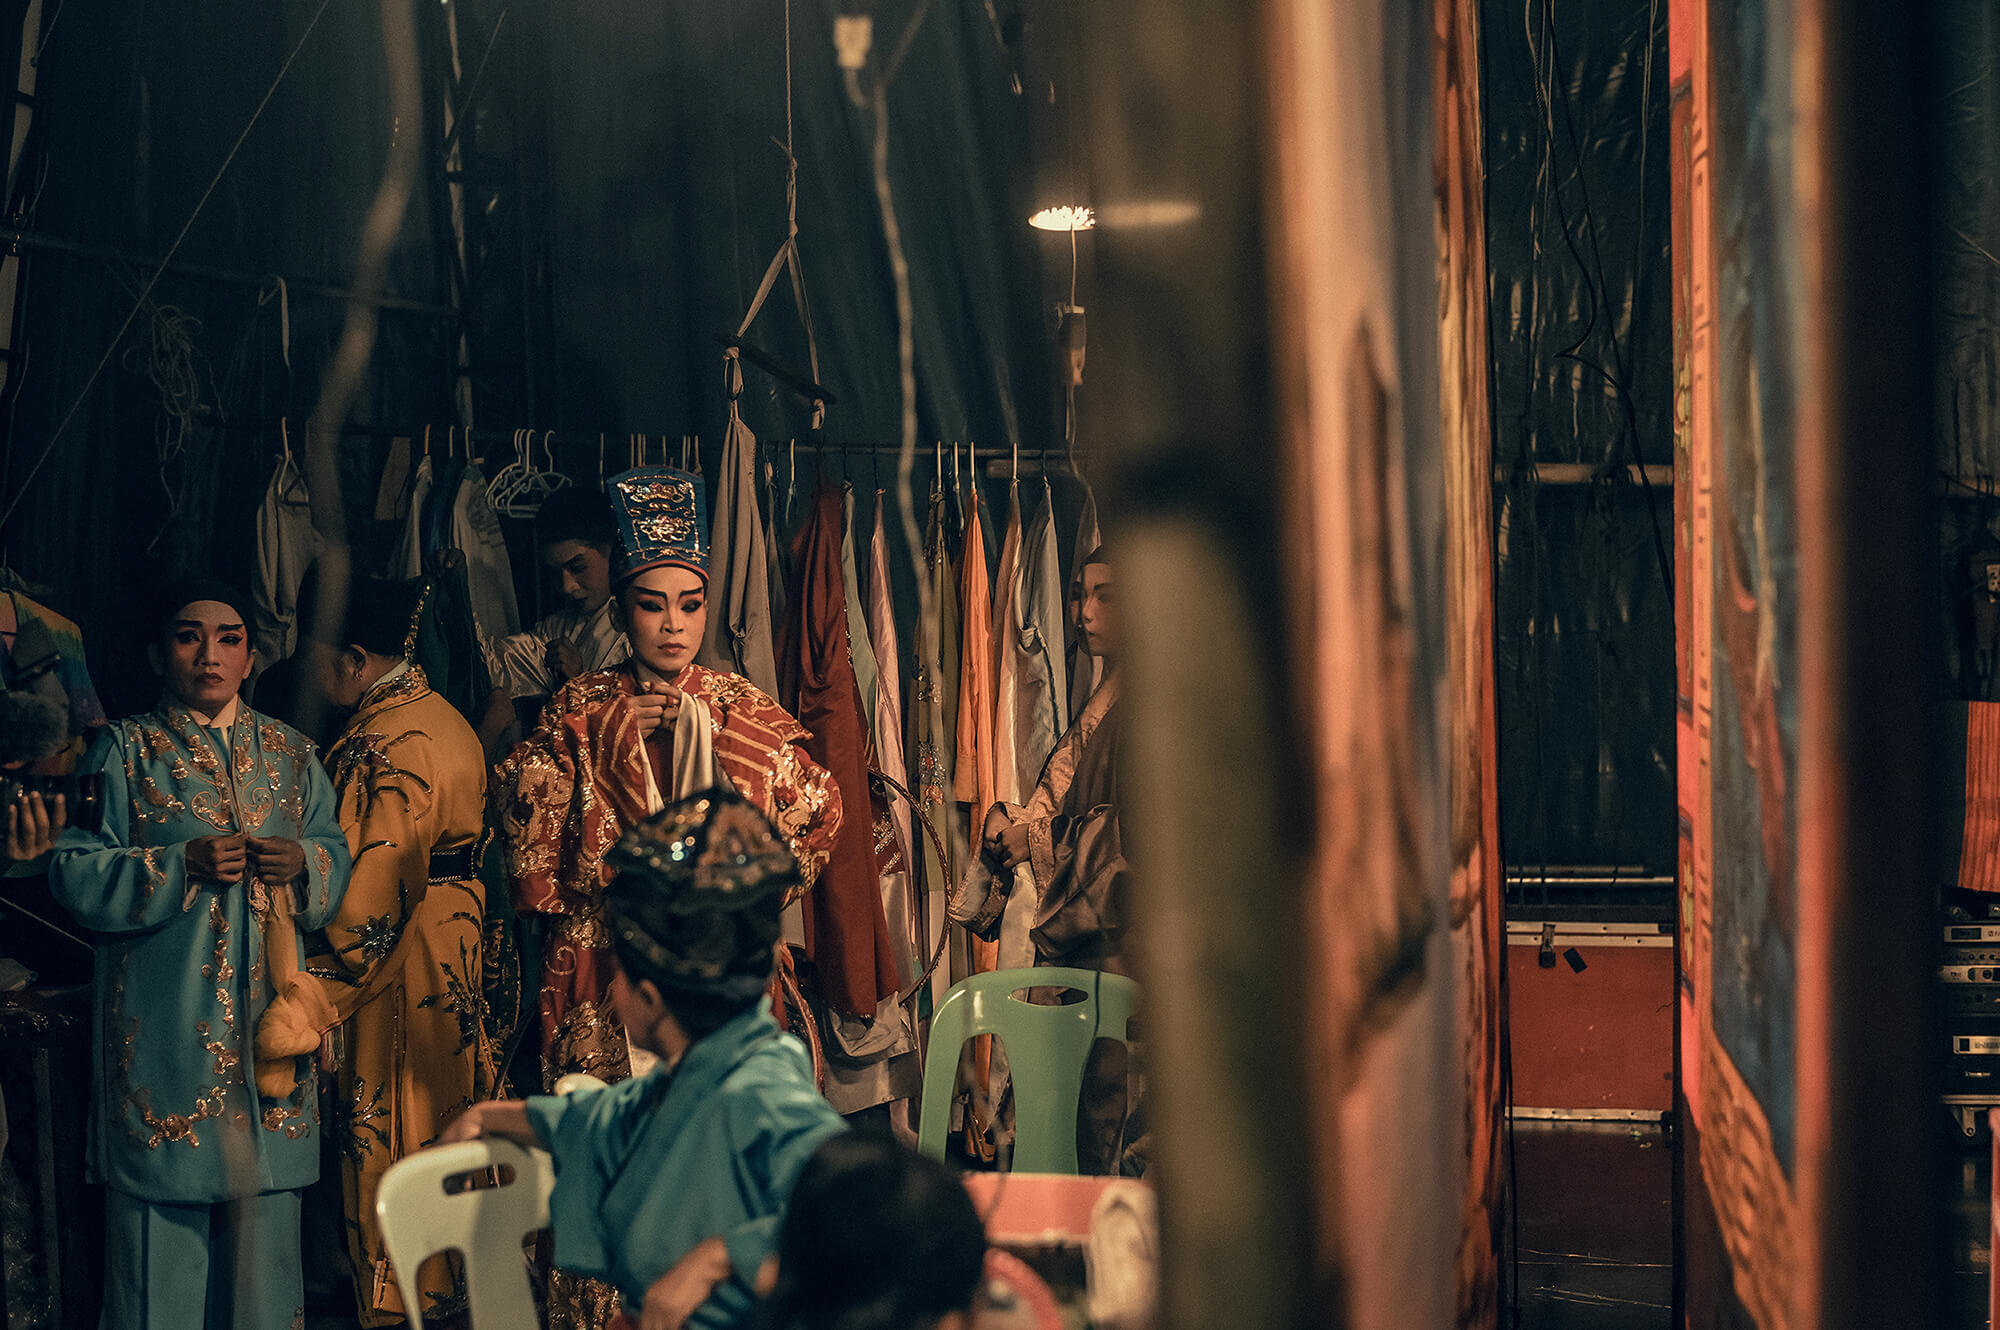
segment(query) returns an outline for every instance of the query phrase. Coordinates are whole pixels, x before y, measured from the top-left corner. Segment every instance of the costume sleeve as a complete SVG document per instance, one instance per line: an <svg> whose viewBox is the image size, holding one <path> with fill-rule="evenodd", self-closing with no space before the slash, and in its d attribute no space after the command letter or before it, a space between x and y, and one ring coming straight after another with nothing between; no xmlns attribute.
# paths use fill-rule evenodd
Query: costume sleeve
<svg viewBox="0 0 2000 1330"><path fill-rule="evenodd" d="M337 804L328 774L316 756L308 755L301 774L305 784L303 839L307 879L294 921L299 930L310 931L324 927L338 906L346 888L352 858L338 819Z"/></svg>
<svg viewBox="0 0 2000 1330"><path fill-rule="evenodd" d="M743 1142L738 1151L764 1192L760 1214L722 1233L735 1277L753 1290L761 1267L775 1249L780 1224L801 1169L824 1141L845 1131L847 1125L820 1099L802 1094L796 1097L747 1099L732 1105L730 1128L731 1140Z"/></svg>
<svg viewBox="0 0 2000 1330"><path fill-rule="evenodd" d="M765 810L787 841L800 865L802 878L809 885L815 882L831 856L844 816L842 796L830 773L809 757L802 742L790 742L781 749L771 777L769 807Z"/></svg>
<svg viewBox="0 0 2000 1330"><path fill-rule="evenodd" d="M376 977L376 971L390 958L405 927L428 891L430 831L434 800L418 776L377 762L357 767L340 799L341 819L352 861L345 892L325 929L338 963L359 989Z"/></svg>
<svg viewBox="0 0 2000 1330"><path fill-rule="evenodd" d="M516 699L548 696L555 690L555 682L547 667L546 652L551 640L544 621L528 631L491 639L490 660L496 671L494 683Z"/></svg>
<svg viewBox="0 0 2000 1330"><path fill-rule="evenodd" d="M1046 890L1054 878L1061 848L1055 830L1055 820L1074 780L1084 747L1096 724L1079 718L1063 736L1047 760L1037 786L1015 820L1027 827L1029 847L1028 865L1039 888Z"/></svg>
<svg viewBox="0 0 2000 1330"><path fill-rule="evenodd" d="M530 1124L552 1158L556 1179L548 1207L554 1242L553 1263L567 1271L595 1278L609 1277L612 1257L598 1220L604 1195L613 1179L606 1176L597 1145L602 1126L611 1119L614 1100L610 1089L588 1087L563 1096L532 1096L525 1101Z"/></svg>
<svg viewBox="0 0 2000 1330"><path fill-rule="evenodd" d="M72 824L63 832L50 858L50 885L56 897L84 927L107 933L140 932L159 926L191 907L196 893L188 889L184 844L139 847L132 844L131 777L119 727L100 729L81 770L104 775L103 813L100 830L92 833Z"/></svg>
<svg viewBox="0 0 2000 1330"><path fill-rule="evenodd" d="M497 823L504 840L504 857L516 910L546 913L569 913L560 881L562 866L576 859L579 826L572 814L578 771L572 740L562 723L564 699L559 695L545 707L535 730L501 765L495 782Z"/></svg>

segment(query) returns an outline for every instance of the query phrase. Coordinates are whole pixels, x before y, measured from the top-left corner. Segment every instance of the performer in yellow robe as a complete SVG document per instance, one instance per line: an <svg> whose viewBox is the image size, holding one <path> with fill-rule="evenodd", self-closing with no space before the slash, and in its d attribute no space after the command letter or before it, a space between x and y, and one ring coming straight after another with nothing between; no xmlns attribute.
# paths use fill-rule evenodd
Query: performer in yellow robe
<svg viewBox="0 0 2000 1330"><path fill-rule="evenodd" d="M355 860L347 894L324 932L324 946L311 965L338 1016L335 1141L341 1150L346 1226L362 1326L400 1324L405 1312L375 1219L375 1192L382 1174L403 1155L427 1145L467 1106L499 1092L494 1044L482 988L482 921L486 891L477 874L487 777L481 742L458 710L431 689L423 671L406 659L422 607L422 583L370 582L355 585L344 621L314 635L314 613L303 613L311 678L329 701L351 714L329 754L340 822ZM464 1309L464 1288L456 1266L439 1257L419 1272L427 1321Z"/></svg>

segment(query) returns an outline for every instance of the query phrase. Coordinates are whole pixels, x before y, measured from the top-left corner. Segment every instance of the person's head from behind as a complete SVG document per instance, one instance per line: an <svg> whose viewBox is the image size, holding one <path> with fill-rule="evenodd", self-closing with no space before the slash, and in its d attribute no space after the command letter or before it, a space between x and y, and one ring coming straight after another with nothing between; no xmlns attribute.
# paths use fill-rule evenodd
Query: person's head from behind
<svg viewBox="0 0 2000 1330"><path fill-rule="evenodd" d="M630 1036L640 1047L669 1058L757 1006L772 980L785 898L802 881L796 859L766 817L732 790L717 788L672 804L629 830L605 858L613 875L604 893L604 911L620 973L613 986L614 1002Z"/></svg>
<svg viewBox="0 0 2000 1330"><path fill-rule="evenodd" d="M559 489L545 500L535 516L535 532L541 562L556 580L562 596L576 608L593 615L609 601L612 587L612 561L617 542L616 520L609 498L596 486L574 485Z"/></svg>
<svg viewBox="0 0 2000 1330"><path fill-rule="evenodd" d="M768 1330L968 1330L987 1248L983 1225L960 1180L950 1169L883 1136L856 1132L833 1137L821 1145L799 1174L779 1235L777 1279L768 1303Z"/></svg>
<svg viewBox="0 0 2000 1330"><path fill-rule="evenodd" d="M311 684L335 708L348 711L358 706L371 687L409 655L425 598L423 582L362 577L339 588L331 571L316 562L308 571L297 599L297 620L300 631L300 656Z"/></svg>
<svg viewBox="0 0 2000 1330"><path fill-rule="evenodd" d="M151 665L171 697L204 716L216 716L236 697L256 661L249 632L248 598L229 585L213 578L198 576L175 580L160 600L154 636L147 650Z"/></svg>

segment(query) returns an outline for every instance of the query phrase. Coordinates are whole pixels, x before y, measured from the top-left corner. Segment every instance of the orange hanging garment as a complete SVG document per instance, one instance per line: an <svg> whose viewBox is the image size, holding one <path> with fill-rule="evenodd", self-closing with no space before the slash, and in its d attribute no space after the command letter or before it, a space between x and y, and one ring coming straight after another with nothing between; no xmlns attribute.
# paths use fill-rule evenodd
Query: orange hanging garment
<svg viewBox="0 0 2000 1330"><path fill-rule="evenodd" d="M991 591L979 502L976 489L968 512L961 564L960 608L963 631L954 783L956 800L969 805L969 833L975 855L985 813L999 797L995 758L994 713L995 694ZM993 969L998 944L971 940L973 971L981 972Z"/></svg>

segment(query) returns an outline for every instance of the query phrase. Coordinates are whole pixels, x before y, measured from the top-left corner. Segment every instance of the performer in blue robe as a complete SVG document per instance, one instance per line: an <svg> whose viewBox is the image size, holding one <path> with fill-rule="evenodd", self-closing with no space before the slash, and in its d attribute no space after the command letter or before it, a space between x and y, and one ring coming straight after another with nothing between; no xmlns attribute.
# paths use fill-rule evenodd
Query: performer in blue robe
<svg viewBox="0 0 2000 1330"><path fill-rule="evenodd" d="M154 710L102 729L82 768L105 781L101 829L68 828L52 856L51 884L63 904L97 936L94 1007L97 1060L89 1138L92 1175L107 1185L104 1330L284 1330L302 1324L298 1194L319 1172L318 1115L312 1057L261 1069L286 1088L278 1098L261 1095L253 1041L275 977L269 971L295 972L302 958L299 933L324 926L344 889L350 858L328 777L303 735L242 705L237 694L251 666L245 597L218 583L197 582L175 588L151 656L166 688ZM292 949L286 957L267 952L267 936Z"/></svg>
<svg viewBox="0 0 2000 1330"><path fill-rule="evenodd" d="M696 1330L725 1330L751 1323L759 1274L773 1252L784 1207L800 1171L820 1144L845 1130L844 1122L817 1092L807 1051L774 1023L768 996L784 896L801 882L796 860L765 817L731 790L716 789L676 803L628 831L606 861L618 874L605 890L604 909L620 973L612 992L630 1039L661 1058L660 1066L608 1088L475 1106L440 1138L446 1142L492 1133L549 1149L557 1171L551 1211L556 1266L615 1284L634 1323L646 1309Z"/></svg>

